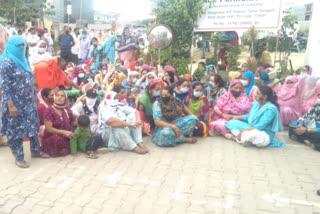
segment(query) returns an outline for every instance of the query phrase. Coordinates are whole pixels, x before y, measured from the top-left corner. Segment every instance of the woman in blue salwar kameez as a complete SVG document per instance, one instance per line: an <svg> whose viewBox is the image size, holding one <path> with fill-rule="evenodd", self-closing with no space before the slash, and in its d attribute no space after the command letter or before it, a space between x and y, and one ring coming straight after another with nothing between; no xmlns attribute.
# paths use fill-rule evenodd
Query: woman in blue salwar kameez
<svg viewBox="0 0 320 214"><path fill-rule="evenodd" d="M268 146L273 147L282 147L285 145L278 140L274 138L275 133L282 130L281 120L280 119L277 101L277 97L270 87L266 86L260 86L256 93L256 101L254 101L251 107L249 114L242 116L233 116L231 120L226 124L226 127L229 128L232 134L229 134L229 138L235 140L239 143L245 146L254 145L258 147L264 147Z"/></svg>

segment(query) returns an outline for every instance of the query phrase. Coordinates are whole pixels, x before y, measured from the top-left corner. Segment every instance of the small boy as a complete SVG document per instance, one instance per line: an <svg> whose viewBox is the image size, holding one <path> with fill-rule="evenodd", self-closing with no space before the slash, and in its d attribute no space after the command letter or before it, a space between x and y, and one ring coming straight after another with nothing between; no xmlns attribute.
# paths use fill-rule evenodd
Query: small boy
<svg viewBox="0 0 320 214"><path fill-rule="evenodd" d="M95 151L99 148L101 143L95 138L97 137L91 137L90 128L90 120L88 116L86 115L82 115L77 118L78 126L74 133L75 137L70 140L70 147L71 153L73 156L77 156L77 151L79 150L87 153L87 158L91 158L94 159L98 158ZM107 148L102 148L99 150L107 150Z"/></svg>

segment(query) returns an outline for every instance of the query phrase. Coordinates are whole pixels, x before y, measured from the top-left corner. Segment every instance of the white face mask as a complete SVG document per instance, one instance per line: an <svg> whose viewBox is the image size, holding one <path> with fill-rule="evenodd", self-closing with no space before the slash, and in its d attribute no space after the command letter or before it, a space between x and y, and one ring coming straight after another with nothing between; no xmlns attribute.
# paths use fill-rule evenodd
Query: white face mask
<svg viewBox="0 0 320 214"><path fill-rule="evenodd" d="M97 98L87 98L86 96L85 100L86 98L86 103L89 108L93 108L96 102Z"/></svg>
<svg viewBox="0 0 320 214"><path fill-rule="evenodd" d="M38 52L42 54L46 52L46 48L43 48L39 47L38 50Z"/></svg>
<svg viewBox="0 0 320 214"><path fill-rule="evenodd" d="M107 70L102 70L102 73L105 74L107 73Z"/></svg>
<svg viewBox="0 0 320 214"><path fill-rule="evenodd" d="M249 84L248 80L244 80L242 79L240 80L243 86L248 86Z"/></svg>
<svg viewBox="0 0 320 214"><path fill-rule="evenodd" d="M133 81L131 82L135 83L139 80L136 78L135 78L131 80Z"/></svg>
<svg viewBox="0 0 320 214"><path fill-rule="evenodd" d="M75 70L71 67L70 67L66 70L71 71Z"/></svg>

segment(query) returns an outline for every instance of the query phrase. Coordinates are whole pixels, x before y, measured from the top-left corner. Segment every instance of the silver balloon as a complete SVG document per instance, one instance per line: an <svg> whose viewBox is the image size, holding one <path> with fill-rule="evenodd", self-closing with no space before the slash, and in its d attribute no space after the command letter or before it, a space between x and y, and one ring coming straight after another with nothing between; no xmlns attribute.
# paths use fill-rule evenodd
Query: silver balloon
<svg viewBox="0 0 320 214"><path fill-rule="evenodd" d="M160 49L162 49L168 47L171 43L173 38L173 34L171 29L170 27L166 25L161 24L153 27L150 31L148 35L148 40L150 44L153 48Z"/></svg>

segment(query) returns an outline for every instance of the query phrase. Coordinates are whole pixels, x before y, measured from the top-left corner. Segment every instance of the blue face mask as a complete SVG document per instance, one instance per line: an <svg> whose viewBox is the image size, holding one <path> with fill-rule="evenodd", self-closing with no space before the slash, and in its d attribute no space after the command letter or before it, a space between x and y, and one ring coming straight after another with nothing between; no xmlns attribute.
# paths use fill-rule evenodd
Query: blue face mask
<svg viewBox="0 0 320 214"><path fill-rule="evenodd" d="M109 64L109 61L104 61L104 64Z"/></svg>
<svg viewBox="0 0 320 214"><path fill-rule="evenodd" d="M198 92L194 91L193 93L194 97L198 97L197 98L201 97L202 93L203 92Z"/></svg>
<svg viewBox="0 0 320 214"><path fill-rule="evenodd" d="M82 34L82 38L85 39L87 35Z"/></svg>
<svg viewBox="0 0 320 214"><path fill-rule="evenodd" d="M136 66L135 65L134 70L138 70L138 68L140 67Z"/></svg>
<svg viewBox="0 0 320 214"><path fill-rule="evenodd" d="M216 85L214 84L210 82L209 81L208 86L210 88L212 88Z"/></svg>
<svg viewBox="0 0 320 214"><path fill-rule="evenodd" d="M160 91L157 91L153 92L153 97L160 97L161 95Z"/></svg>
<svg viewBox="0 0 320 214"><path fill-rule="evenodd" d="M180 88L180 92L183 93L183 94L188 92L188 88Z"/></svg>

